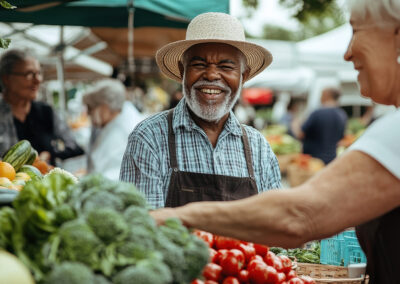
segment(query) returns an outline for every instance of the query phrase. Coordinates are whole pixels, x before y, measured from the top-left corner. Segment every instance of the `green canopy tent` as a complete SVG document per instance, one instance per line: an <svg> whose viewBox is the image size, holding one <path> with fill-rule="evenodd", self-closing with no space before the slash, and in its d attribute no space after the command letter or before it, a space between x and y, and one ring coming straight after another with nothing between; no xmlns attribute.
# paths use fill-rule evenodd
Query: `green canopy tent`
<svg viewBox="0 0 400 284"><path fill-rule="evenodd" d="M35 25L81 26L91 27L95 34L107 43L111 40L115 42L112 48L120 51L119 55L128 59L128 66L133 66L133 47L140 43L140 38L134 38L134 30L145 29L137 34L146 35L147 41L142 50L146 52L147 56L154 53L157 48L171 41L183 39L185 33L184 30L192 18L201 13L212 11L229 13L229 0L74 0L60 0L56 1L42 0L8 0L11 4L17 6L15 10L0 9L0 18L2 23L31 23ZM64 42L61 29L59 46L61 65L63 66L63 58L62 49L69 44ZM83 52L91 54L100 50L88 46ZM156 42L157 46L149 47L149 40ZM59 79L63 86L63 74L59 74ZM169 37L171 30L176 31L175 36ZM127 39L123 44L124 48L121 48L121 38ZM102 39L102 34L106 34L110 37ZM156 27L149 31L149 27ZM62 68L56 68L61 72ZM19 30L15 32L25 32Z"/></svg>

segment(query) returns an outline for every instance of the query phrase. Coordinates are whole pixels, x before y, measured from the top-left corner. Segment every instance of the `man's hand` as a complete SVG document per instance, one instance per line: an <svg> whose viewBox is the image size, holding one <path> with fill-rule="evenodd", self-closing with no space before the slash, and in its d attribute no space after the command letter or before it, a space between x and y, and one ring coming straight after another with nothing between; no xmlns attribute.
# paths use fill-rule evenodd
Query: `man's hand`
<svg viewBox="0 0 400 284"><path fill-rule="evenodd" d="M161 209L154 210L149 212L152 217L156 220L157 225L163 225L165 221L166 220L170 218L179 218L179 216L176 209L172 208L159 208Z"/></svg>

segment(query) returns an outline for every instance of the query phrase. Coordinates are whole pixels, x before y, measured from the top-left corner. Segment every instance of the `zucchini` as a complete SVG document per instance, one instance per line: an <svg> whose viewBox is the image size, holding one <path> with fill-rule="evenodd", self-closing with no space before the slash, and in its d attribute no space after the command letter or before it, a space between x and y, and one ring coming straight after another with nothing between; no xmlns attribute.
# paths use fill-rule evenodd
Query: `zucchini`
<svg viewBox="0 0 400 284"><path fill-rule="evenodd" d="M32 149L30 142L26 140L21 140L10 148L4 155L2 160L9 163L10 164L14 167L15 171L17 171L21 168L22 164L23 166L29 158L31 153L31 147Z"/></svg>

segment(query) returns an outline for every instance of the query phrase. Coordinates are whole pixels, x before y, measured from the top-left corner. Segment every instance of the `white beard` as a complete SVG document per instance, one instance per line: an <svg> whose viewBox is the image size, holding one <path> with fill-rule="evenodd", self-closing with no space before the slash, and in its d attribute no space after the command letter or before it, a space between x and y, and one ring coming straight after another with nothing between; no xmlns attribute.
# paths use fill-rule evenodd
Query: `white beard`
<svg viewBox="0 0 400 284"><path fill-rule="evenodd" d="M213 122L217 122L228 113L229 113L239 98L241 93L243 76L240 75L239 87L236 93L231 97L232 90L226 85L220 82L198 81L191 87L190 92L186 87L186 77L183 73L183 86L182 90L188 106L195 115L202 119L206 121ZM196 95L196 88L203 86L201 85L213 86L218 87L223 89L226 93L223 103L216 104L211 101L207 106L200 104L200 103Z"/></svg>

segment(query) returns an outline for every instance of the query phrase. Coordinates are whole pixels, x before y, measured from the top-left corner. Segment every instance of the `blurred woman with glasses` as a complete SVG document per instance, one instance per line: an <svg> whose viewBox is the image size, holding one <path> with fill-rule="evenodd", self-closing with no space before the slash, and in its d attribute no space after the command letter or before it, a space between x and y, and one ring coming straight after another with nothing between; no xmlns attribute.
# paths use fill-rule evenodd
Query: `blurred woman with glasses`
<svg viewBox="0 0 400 284"><path fill-rule="evenodd" d="M4 52L0 59L0 83L2 91L2 95L0 95L0 155L3 155L5 151L18 141L24 139L29 140L34 148L54 166L56 158L65 159L83 154L83 150L76 143L67 125L59 118L50 105L42 102L35 101L43 78L39 61L31 54L28 51L15 49Z"/></svg>

